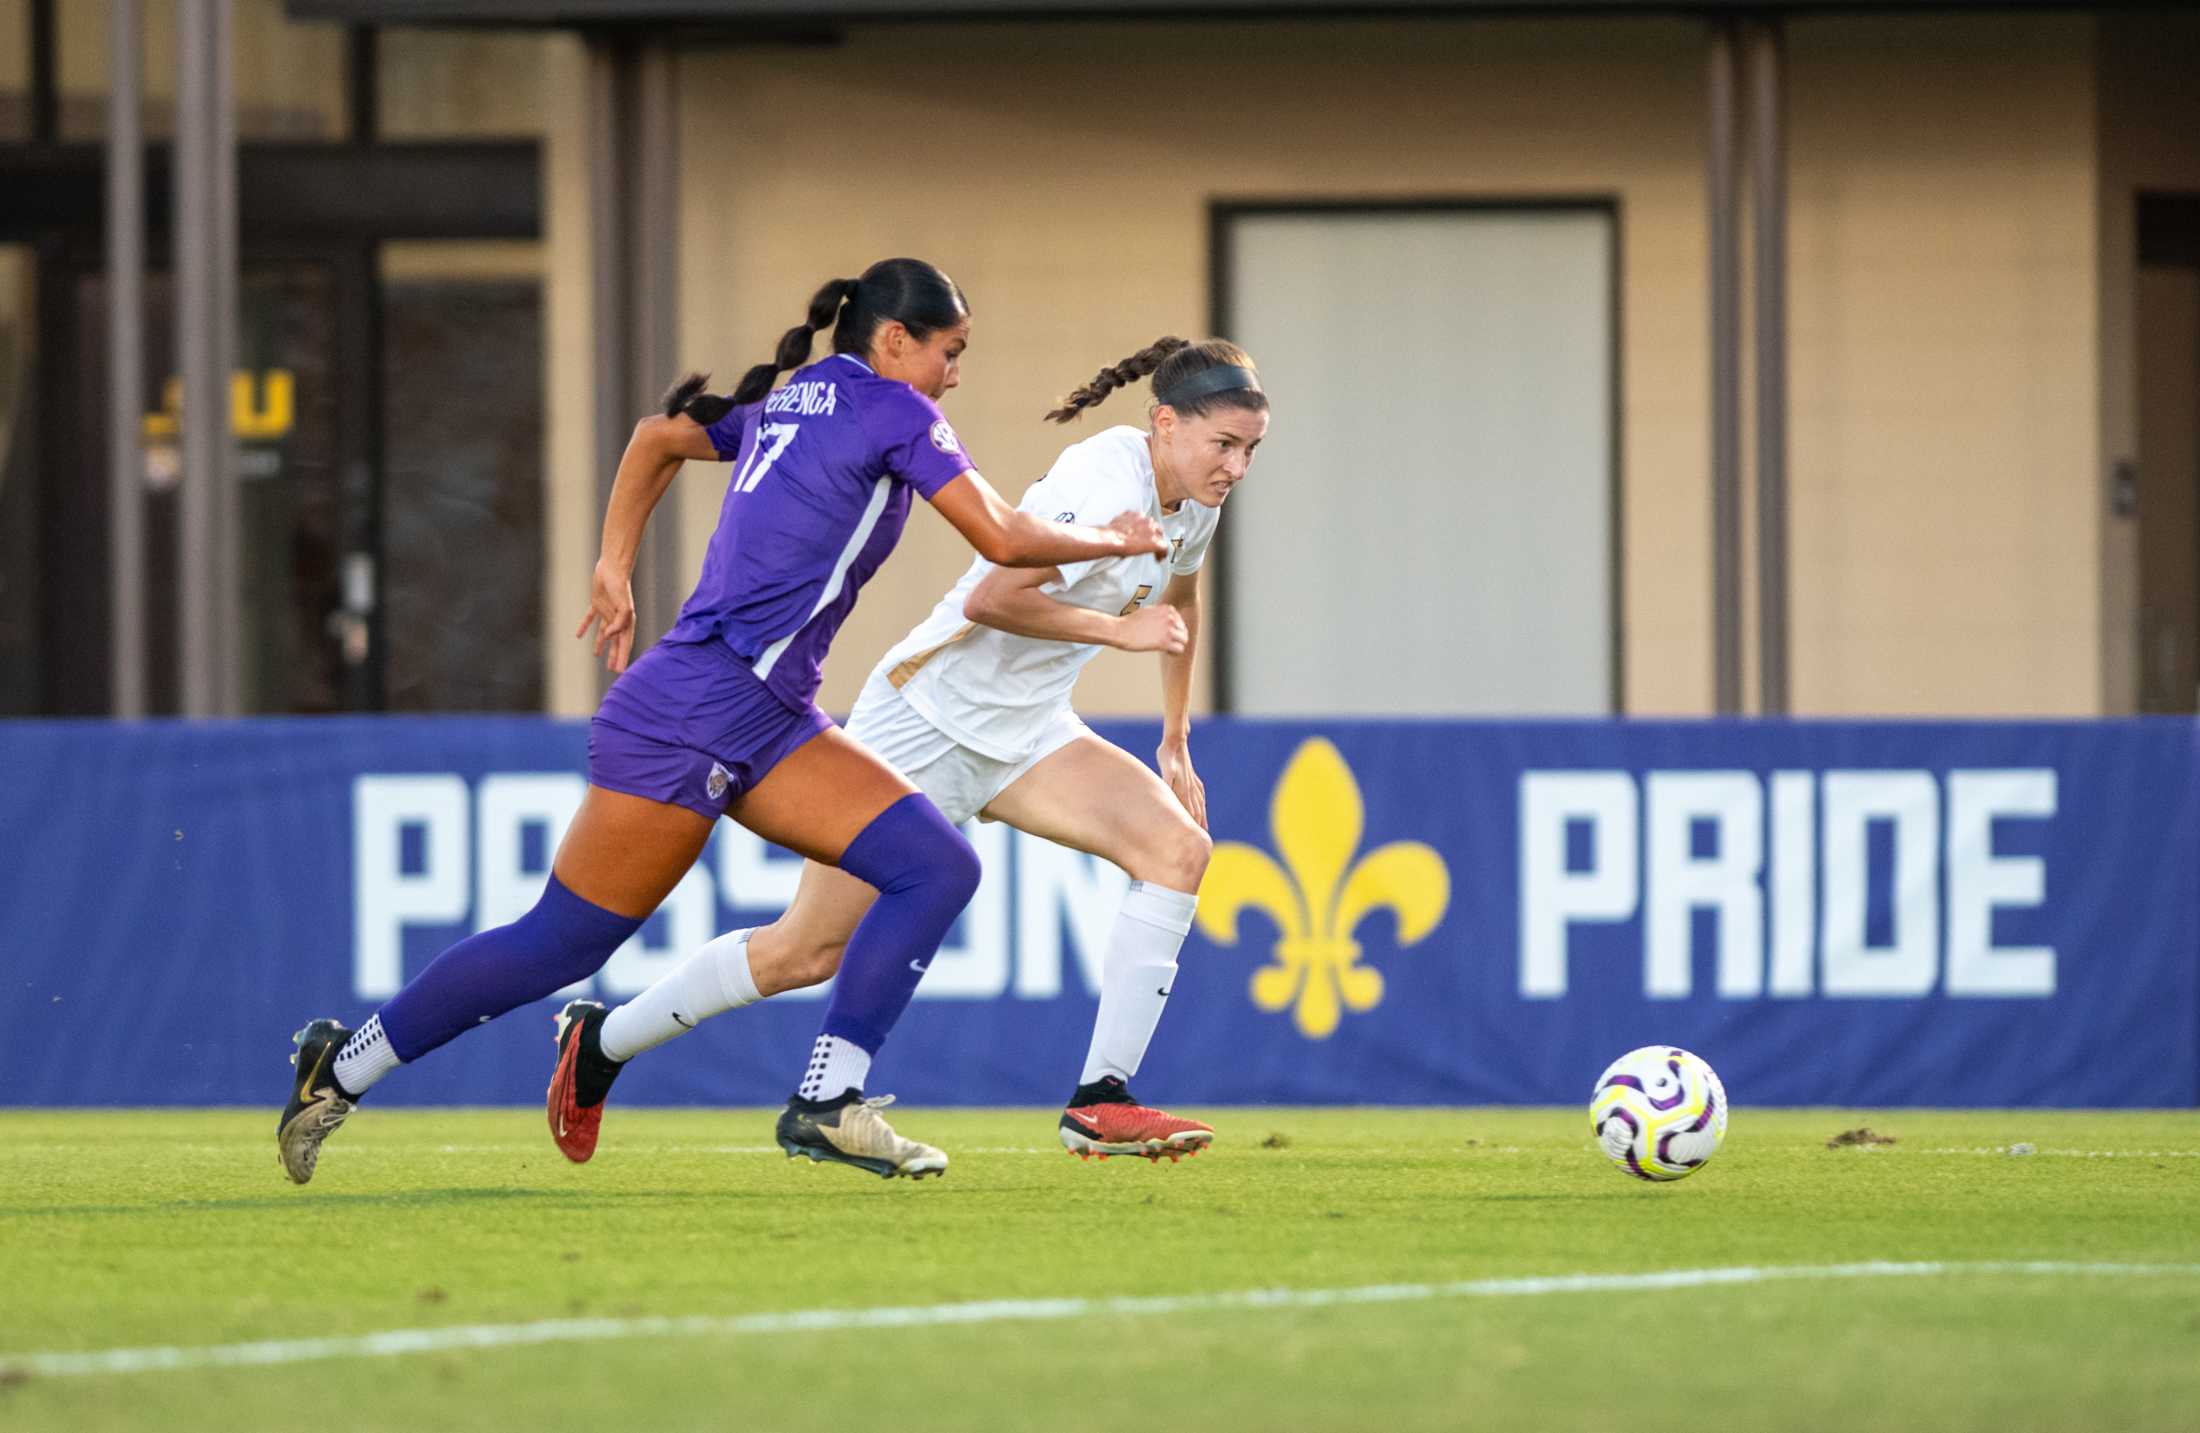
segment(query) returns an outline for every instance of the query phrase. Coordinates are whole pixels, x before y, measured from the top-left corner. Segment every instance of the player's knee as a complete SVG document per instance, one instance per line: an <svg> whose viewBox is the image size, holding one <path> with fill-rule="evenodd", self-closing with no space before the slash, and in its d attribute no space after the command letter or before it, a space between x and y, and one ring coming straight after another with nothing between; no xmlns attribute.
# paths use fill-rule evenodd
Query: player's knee
<svg viewBox="0 0 2200 1433"><path fill-rule="evenodd" d="M975 895L982 875L982 865L971 843L960 830L948 826L946 839L941 840L937 861L937 878L942 884L944 897L953 901L958 909Z"/></svg>
<svg viewBox="0 0 2200 1433"><path fill-rule="evenodd" d="M1211 858L1213 841L1206 831L1188 821L1171 829L1157 853L1158 881L1171 889L1196 894Z"/></svg>
<svg viewBox="0 0 2200 1433"><path fill-rule="evenodd" d="M976 892L980 871L979 859L967 838L927 799L914 794L881 814L850 845L840 861L842 868L887 895L905 893L916 898L924 908L941 910L951 919Z"/></svg>

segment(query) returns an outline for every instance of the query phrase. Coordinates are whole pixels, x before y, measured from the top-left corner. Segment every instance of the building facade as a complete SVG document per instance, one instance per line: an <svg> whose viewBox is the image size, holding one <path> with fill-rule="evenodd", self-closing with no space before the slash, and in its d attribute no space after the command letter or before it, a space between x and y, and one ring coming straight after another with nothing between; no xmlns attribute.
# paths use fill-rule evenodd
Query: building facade
<svg viewBox="0 0 2200 1433"><path fill-rule="evenodd" d="M1200 705L1308 713L1347 705L1338 662L1285 666L1290 632L1318 654L1392 619L1444 677L1398 710L1700 715L1714 709L1715 598L1705 22L1676 16L897 21L838 19L754 34L723 23L647 33L668 84L677 183L639 222L672 256L677 362L731 377L766 355L818 283L894 253L934 259L971 295L974 341L948 411L994 484L1016 497L1070 436L1038 419L1062 392L1161 334L1258 327L1276 353L1274 428L1213 584ZM2194 710L2200 635L2200 200L2200 21L2156 11L2053 9L2015 13L1799 13L1785 18L1788 667L1798 715L2089 715ZM497 368L537 378L532 403L469 403L462 386L485 356L420 397L383 443L430 434L405 460L423 472L511 430L481 470L515 474L454 493L380 474L379 629L392 649L458 599L499 632L520 612L533 684L426 683L424 703L590 711L601 680L570 633L585 602L609 432L597 413L604 96L591 71L607 39L584 28L424 30L393 23L376 41L379 138L517 136L540 145L540 237L379 245L384 292L455 283L485 304L499 282L535 294L532 361ZM239 0L238 113L344 139L347 19L377 6ZM951 528L919 517L842 634L824 696L835 709L969 560ZM723 491L723 471L695 466L661 512L677 587L698 564ZM40 250L0 248L5 326L19 348L0 405L29 401ZM1430 219L1436 279L1385 276L1339 220ZM60 112L98 118L97 7L63 6ZM1080 689L1095 714L1153 710L1153 663L1108 653ZM1539 524L1540 431L1584 465L1584 519ZM1564 589L1584 593L1565 634L1508 652L1461 635L1526 627ZM459 552L435 556L434 503L492 503ZM1594 678L1563 696L1516 697L1541 652ZM1302 219L1335 250L1269 252L1252 217ZM1592 237L1571 269L1525 223L1557 215ZM1352 297L1398 308L1378 331L1322 306ZM1572 286L1582 330L1562 343L1548 303ZM1126 394L1087 422L1140 421L1143 398ZM532 511L496 509L498 482L532 487ZM22 57L0 61L0 91L31 84ZM443 346L429 292L414 341ZM28 33L26 0L12 0L0 34ZM1539 408L1576 377L1586 398ZM435 427L436 392L466 413ZM1752 585L1739 615L1755 660ZM157 138L159 45L147 84ZM18 443L5 481L28 484Z"/></svg>

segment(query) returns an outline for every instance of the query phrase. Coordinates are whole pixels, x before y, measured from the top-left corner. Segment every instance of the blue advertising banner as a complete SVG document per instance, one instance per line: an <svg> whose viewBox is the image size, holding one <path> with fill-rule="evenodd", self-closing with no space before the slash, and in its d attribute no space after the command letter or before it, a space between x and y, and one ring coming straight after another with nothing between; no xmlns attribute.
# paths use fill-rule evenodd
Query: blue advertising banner
<svg viewBox="0 0 2200 1433"><path fill-rule="evenodd" d="M2190 1106L2200 1103L2200 754L2191 723L1286 723L1213 720L1194 734L1217 844L1178 982L1138 1087L1159 1102L1578 1102L1608 1060L1643 1043L1679 1043L1708 1058L1740 1104ZM286 1091L288 1035L313 1015L361 1019L451 941L526 910L583 790L584 725L529 718L350 718L213 724L0 723L0 1104L264 1104L272 1112ZM971 829L987 875L873 1074L876 1087L924 1103L1045 1104L1069 1093L1085 1047L1122 874L1081 854L983 823ZM821 1012L816 991L726 1015L636 1063L618 1090L625 1102L777 1104L800 1073ZM611 1002L632 995L717 931L768 920L792 896L799 862L724 822L700 865L588 988ZM535 1103L551 1073L551 1001L469 1034L378 1087L375 1103ZM1158 738L1153 723L1101 723L1103 734L1144 755Z"/></svg>

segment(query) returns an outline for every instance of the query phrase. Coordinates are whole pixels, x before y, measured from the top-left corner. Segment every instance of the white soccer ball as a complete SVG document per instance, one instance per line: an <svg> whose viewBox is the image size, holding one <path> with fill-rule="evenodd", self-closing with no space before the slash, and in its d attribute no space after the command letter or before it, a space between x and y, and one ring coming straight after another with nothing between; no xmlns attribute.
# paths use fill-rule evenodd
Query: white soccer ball
<svg viewBox="0 0 2200 1433"><path fill-rule="evenodd" d="M1650 1046L1633 1050L1612 1063L1597 1080L1589 1110L1592 1131L1604 1153L1625 1172L1646 1180L1667 1181L1684 1178L1706 1163L1722 1144L1728 1121L1728 1103L1720 1078L1702 1058L1675 1046Z"/></svg>

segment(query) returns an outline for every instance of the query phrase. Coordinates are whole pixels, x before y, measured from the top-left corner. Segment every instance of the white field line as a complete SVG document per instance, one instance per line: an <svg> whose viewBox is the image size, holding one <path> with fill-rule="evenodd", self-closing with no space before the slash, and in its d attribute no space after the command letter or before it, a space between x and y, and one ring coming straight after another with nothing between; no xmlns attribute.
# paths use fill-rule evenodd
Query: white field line
<svg viewBox="0 0 2200 1433"><path fill-rule="evenodd" d="M2184 1150L2094 1150L2051 1148L2038 1148L2020 1153L2018 1157L2063 1157L2092 1159L2115 1158L2155 1159L2200 1159L2200 1151ZM2013 1152L2010 1146L1999 1147L1941 1148L1923 1149L1915 1152L1928 1155L2009 1156Z"/></svg>
<svg viewBox="0 0 2200 1433"><path fill-rule="evenodd" d="M1898 1146L1858 1145L1843 1147L1842 1152L1888 1157L1921 1156L2023 1157L2101 1159L2200 1159L2200 1150L2095 1150L2068 1148L2030 1148L2017 1146L1906 1148Z"/></svg>
<svg viewBox="0 0 2200 1433"><path fill-rule="evenodd" d="M1788 1281L1981 1276L2132 1278L2161 1276L2200 1277L2200 1264L1933 1261L1689 1269L1619 1274L1586 1274L1314 1289L1281 1288L1180 1296L998 1300L936 1305L814 1310L729 1316L594 1318L390 1330L354 1336L193 1346L166 1346L0 1356L0 1376L72 1377L251 1366L557 1343L674 1337L745 1337L871 1329L897 1329L1235 1311L1255 1311L1576 1293L1625 1293Z"/></svg>

